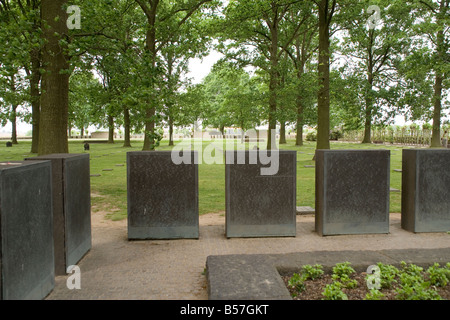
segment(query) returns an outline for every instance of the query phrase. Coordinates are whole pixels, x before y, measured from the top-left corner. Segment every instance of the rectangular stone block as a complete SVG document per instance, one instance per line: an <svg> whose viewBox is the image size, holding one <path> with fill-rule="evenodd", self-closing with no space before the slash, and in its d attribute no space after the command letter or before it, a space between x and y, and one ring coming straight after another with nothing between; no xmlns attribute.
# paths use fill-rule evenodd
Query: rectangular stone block
<svg viewBox="0 0 450 320"><path fill-rule="evenodd" d="M226 163L225 168L226 180L226 237L296 237L296 152L287 150L273 151L268 154L264 151L226 151Z"/></svg>
<svg viewBox="0 0 450 320"><path fill-rule="evenodd" d="M316 150L316 207L315 228L319 235L324 236L329 235L352 234L389 233L390 159L390 151L384 150Z"/></svg>
<svg viewBox="0 0 450 320"><path fill-rule="evenodd" d="M403 150L402 171L402 202L401 225L403 229L413 232L446 232L450 230L450 150L446 149L410 149L408 150Z"/></svg>
<svg viewBox="0 0 450 320"><path fill-rule="evenodd" d="M198 239L199 233L198 188L198 175L197 152L191 151L183 153L184 163L177 164L172 160L171 151L153 151L143 152L127 152L128 235L129 240L162 239L176 239L180 238L193 239Z"/></svg>
<svg viewBox="0 0 450 320"><path fill-rule="evenodd" d="M0 300L28 300L43 299L53 290L55 283L53 237L51 166L50 161L40 162L23 161L11 163L0 163Z"/></svg>
<svg viewBox="0 0 450 320"><path fill-rule="evenodd" d="M27 159L35 161L40 160L47 161L51 161L52 169L53 201L53 212L55 264L55 271L56 275L66 275L68 266L76 265L91 248L92 244L91 231L91 206L90 173L90 165L89 154L51 154Z"/></svg>

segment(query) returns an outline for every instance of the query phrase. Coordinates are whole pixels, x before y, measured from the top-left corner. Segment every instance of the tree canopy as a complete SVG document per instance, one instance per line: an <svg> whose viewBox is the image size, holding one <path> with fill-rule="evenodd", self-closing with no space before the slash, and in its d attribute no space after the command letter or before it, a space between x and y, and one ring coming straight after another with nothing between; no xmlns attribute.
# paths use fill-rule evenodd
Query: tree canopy
<svg viewBox="0 0 450 320"><path fill-rule="evenodd" d="M433 131L432 147L440 147L441 128L449 103L450 38L449 34L450 0L340 0L310 0L304 1L282 0L186 0L180 1L158 0L112 0L98 1L76 0L0 0L0 119L2 126L11 125L13 142L17 143L16 121L32 123L32 152L42 154L67 151L67 141L74 127L84 134L89 127L108 128L110 132L109 142L114 143L114 131L119 128L124 131L124 147L131 146L131 133L144 134L143 150L153 150L160 142L165 128L169 135L169 144L173 145L175 128L189 127L199 120L205 126L222 132L229 127L244 131L265 126L269 131L267 147L274 148L275 130L280 136L279 143L284 143L287 127L293 128L297 134L296 145L302 145L305 125L317 131L317 148L329 149L330 132L336 130L364 129L363 144L372 142L372 126L392 124L396 115L403 114L407 120L431 122ZM191 59L206 57L213 50L224 54L201 83L193 84L187 76Z"/></svg>

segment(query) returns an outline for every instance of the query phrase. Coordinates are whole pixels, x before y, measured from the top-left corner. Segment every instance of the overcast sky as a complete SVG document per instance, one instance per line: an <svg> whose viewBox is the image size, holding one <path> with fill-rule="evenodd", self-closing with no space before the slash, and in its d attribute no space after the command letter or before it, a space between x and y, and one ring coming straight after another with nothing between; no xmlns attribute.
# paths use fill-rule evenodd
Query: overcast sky
<svg viewBox="0 0 450 320"><path fill-rule="evenodd" d="M214 64L221 58L224 56L216 51L212 51L208 56L202 59L191 59L189 66L190 71L187 75L188 78L192 78L192 83L196 84L200 83L209 73Z"/></svg>

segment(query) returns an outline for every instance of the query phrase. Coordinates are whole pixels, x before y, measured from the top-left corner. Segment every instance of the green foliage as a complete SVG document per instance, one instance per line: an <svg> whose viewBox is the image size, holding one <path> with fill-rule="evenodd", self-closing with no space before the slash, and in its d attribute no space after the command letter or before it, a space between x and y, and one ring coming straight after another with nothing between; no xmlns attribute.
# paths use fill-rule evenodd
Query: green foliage
<svg viewBox="0 0 450 320"><path fill-rule="evenodd" d="M96 79L92 73L88 71L80 71L82 70L72 73L69 84L70 88L69 95L69 120L77 129L86 129L93 122L98 123L100 119L95 119L94 116L101 107L103 107L102 102L102 98L103 89L98 79Z"/></svg>
<svg viewBox="0 0 450 320"><path fill-rule="evenodd" d="M358 283L357 282L356 280L352 279L347 275L344 274L344 275L339 276L335 274L333 274L332 276L332 280L341 282L344 287L349 289L356 288Z"/></svg>
<svg viewBox="0 0 450 320"><path fill-rule="evenodd" d="M201 116L205 124L218 128L229 127L233 127L240 128L244 130L256 128L263 120L262 106L263 99L261 97L261 79L256 76L251 77L243 68L237 67L231 63L219 62L214 67L209 75L204 80L202 84L204 105Z"/></svg>
<svg viewBox="0 0 450 320"><path fill-rule="evenodd" d="M315 132L309 132L306 136L306 140L309 141L316 141L317 139L317 133Z"/></svg>
<svg viewBox="0 0 450 320"><path fill-rule="evenodd" d="M332 278L334 281L338 281L342 283L343 286L350 289L351 288L355 288L357 285L357 281L349 277L356 272L351 266L352 265L348 262L343 262L345 263L339 263L334 266L332 272L333 270Z"/></svg>
<svg viewBox="0 0 450 320"><path fill-rule="evenodd" d="M434 287L432 287L430 281L425 281L423 275L423 268L414 264L408 264L403 261L402 260L401 265L402 269L400 275L399 273L400 287L396 291L396 298L400 300L441 300L441 298Z"/></svg>
<svg viewBox="0 0 450 320"><path fill-rule="evenodd" d="M300 273L294 273L288 282L288 286L295 290L296 292L295 294L303 292L305 289L305 281L310 280L315 280L319 278L323 275L323 267L319 264L313 265L303 265Z"/></svg>
<svg viewBox="0 0 450 320"><path fill-rule="evenodd" d="M401 271L411 276L418 277L420 277L424 269L421 267L414 264L409 264L404 261L401 261Z"/></svg>
<svg viewBox="0 0 450 320"><path fill-rule="evenodd" d="M343 137L343 133L342 132L338 130L335 130L330 133L330 140L332 140L336 141Z"/></svg>
<svg viewBox="0 0 450 320"><path fill-rule="evenodd" d="M407 33L413 19L410 13L410 8L404 4L404 0L380 0L376 2L365 0L356 2L350 1L342 5L339 16L341 26L344 30L342 39L335 49L342 55L343 62L339 77L333 82L332 101L338 106L339 114L346 128L355 129L365 126L367 131L372 124L385 124L404 106L398 102L404 88L398 84L401 80L398 73L392 72L403 58L404 53L408 50L411 38ZM380 15L381 21L373 28L368 28L367 23L371 15L367 11L368 7L375 4L381 9Z"/></svg>
<svg viewBox="0 0 450 320"><path fill-rule="evenodd" d="M314 265L305 265L303 266L301 271L302 275L305 280L314 280L320 278L324 274L323 267L322 265L316 264Z"/></svg>
<svg viewBox="0 0 450 320"><path fill-rule="evenodd" d="M371 289L369 293L367 293L364 299L365 300L382 300L385 296L383 293L376 289Z"/></svg>
<svg viewBox="0 0 450 320"><path fill-rule="evenodd" d="M406 274L401 275L402 280L402 284L400 288L396 290L397 293L396 298L399 300L440 300L442 299L437 292L436 289L430 287L430 283L420 280L413 276Z"/></svg>
<svg viewBox="0 0 450 320"><path fill-rule="evenodd" d="M426 273L428 274L431 285L442 287L446 286L449 283L450 279L450 269L448 268L441 268L439 264L435 262L435 264L427 269Z"/></svg>
<svg viewBox="0 0 450 320"><path fill-rule="evenodd" d="M450 262L443 267L436 263L429 267L425 272L422 267L412 264L408 264L402 261L399 269L391 265L380 263L376 264L380 268L381 284L381 289L370 289L363 300L382 300L386 298L386 294L381 290L392 289L396 283L395 299L400 300L441 300L442 298L435 287L442 287L448 285L450 273ZM351 289L357 286L356 280L352 280L350 277L355 271L351 266L349 262L337 263L333 268L332 278L333 282L325 286L322 292L323 300L348 300L348 296L343 289ZM309 279L313 280L322 276L322 265L305 265L302 269L301 273L294 274L287 284L300 292L305 290L304 282Z"/></svg>
<svg viewBox="0 0 450 320"><path fill-rule="evenodd" d="M397 282L395 280L399 273L399 270L394 266L381 263L376 264L380 269L380 284L382 289L388 289L392 288L393 284Z"/></svg>
<svg viewBox="0 0 450 320"><path fill-rule="evenodd" d="M305 289L305 286L304 281L306 280L304 276L300 274L296 273L294 273L290 279L289 278L288 285L295 290L300 293Z"/></svg>
<svg viewBox="0 0 450 320"><path fill-rule="evenodd" d="M353 274L357 272L351 267L351 263L349 262L345 262L341 263L337 263L332 269L333 275L335 275L338 277L347 276L351 276L349 275Z"/></svg>
<svg viewBox="0 0 450 320"><path fill-rule="evenodd" d="M348 300L348 296L342 291L343 285L343 284L337 281L334 281L333 283L326 285L322 293L323 297L324 296L323 300Z"/></svg>

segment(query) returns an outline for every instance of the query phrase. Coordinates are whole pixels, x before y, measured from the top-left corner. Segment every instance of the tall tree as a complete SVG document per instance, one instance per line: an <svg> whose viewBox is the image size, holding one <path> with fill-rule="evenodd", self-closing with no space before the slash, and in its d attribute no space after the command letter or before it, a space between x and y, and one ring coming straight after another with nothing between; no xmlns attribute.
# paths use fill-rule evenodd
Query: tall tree
<svg viewBox="0 0 450 320"><path fill-rule="evenodd" d="M112 4L115 10L110 9L111 5L101 7L93 12L105 18L99 22L99 26L90 32L99 34L95 38L96 42L91 44L87 48L89 56L95 57L93 66L101 76L104 87L102 99L95 115L98 124L105 125L110 128L109 141L113 142L113 131L116 126L122 124L124 128L124 147L131 147L131 129L136 126L135 116L138 112L140 102L139 95L142 85L142 76L148 71L143 68L143 61L142 57L144 49L142 42L145 20L135 0L113 0ZM114 20L114 24L109 23Z"/></svg>
<svg viewBox="0 0 450 320"><path fill-rule="evenodd" d="M42 0L41 7L43 37L45 41L43 52L43 66L41 104L39 144L38 154L42 155L54 153L68 153L68 115L69 93L69 63L67 41L68 30L67 23L68 16L66 12L66 8L67 0Z"/></svg>
<svg viewBox="0 0 450 320"><path fill-rule="evenodd" d="M173 145L174 124L183 123L185 117L177 117L180 113L180 108L187 108L180 104L181 93L189 84L191 79L185 78L188 72L189 60L192 58L202 58L208 53L211 42L211 33L209 20L199 15L193 15L181 25L178 31L161 51L159 64L161 69L165 71L162 81L159 85L162 98L163 106L162 114L169 127L169 145Z"/></svg>
<svg viewBox="0 0 450 320"><path fill-rule="evenodd" d="M250 64L265 71L268 76L268 87L269 92L267 113L268 133L267 149L274 147L275 131L277 123L277 107L281 68L280 61L285 53L282 48L287 48L295 39L304 20L303 18L295 21L294 25L287 19L292 11L298 14L297 2L288 0L278 1L269 0L261 1L252 0L252 1L235 0L230 1L225 11L222 40L233 40L225 52L228 56L234 58L242 64Z"/></svg>
<svg viewBox="0 0 450 320"><path fill-rule="evenodd" d="M69 104L69 117L70 127L74 126L80 129L80 135L85 136L85 130L93 123L92 118L93 110L99 108L101 97L102 86L90 71L77 70L71 74L70 81Z"/></svg>
<svg viewBox="0 0 450 320"><path fill-rule="evenodd" d="M0 2L0 28L2 31L0 35L0 42L5 45L0 49L9 62L2 59L5 64L15 63L20 69L25 71L29 84L28 88L29 92L27 96L32 108L32 114L31 118L32 128L32 138L31 153L38 153L40 110L40 87L41 77L42 55L41 17L40 12L41 0L17 1L4 0Z"/></svg>
<svg viewBox="0 0 450 320"><path fill-rule="evenodd" d="M317 17L310 1L301 3L298 8L298 13L292 12L289 18L292 22L292 28L296 25L295 20L302 16L303 22L291 46L283 48L287 53L293 64L296 81L295 82L296 126L296 145L299 146L303 145L303 127L306 122L306 117L305 113L311 96L311 89L316 87L310 81L310 75L312 70L307 70L313 56L316 52L318 47L317 40L318 24Z"/></svg>
<svg viewBox="0 0 450 320"><path fill-rule="evenodd" d="M430 69L434 75L433 113L433 123L431 147L441 147L441 135L440 131L441 125L441 115L443 108L442 104L444 95L443 94L449 87L450 59L449 49L450 43L449 35L450 15L450 0L414 0L412 3L417 11L419 18L416 23L416 29L419 34L428 38L428 44L433 49L429 56L428 62L431 67Z"/></svg>
<svg viewBox="0 0 450 320"><path fill-rule="evenodd" d="M143 150L153 150L155 147L155 142L157 137L157 133L155 129L155 124L158 118L157 111L158 107L157 88L157 77L160 75L157 67L158 55L163 47L167 46L170 42L177 34L183 25L192 15L197 14L204 8L206 3L215 2L211 0L188 0L172 2L157 0L136 0L144 13L147 19L146 35L145 39L149 72L148 85L149 89L147 106L145 112L145 134Z"/></svg>
<svg viewBox="0 0 450 320"><path fill-rule="evenodd" d="M329 135L330 133L330 27L336 7L336 0L321 0L316 2L318 8L319 24L319 40L318 63L318 82L319 86L318 95L318 114L317 149L330 149Z"/></svg>
<svg viewBox="0 0 450 320"><path fill-rule="evenodd" d="M343 15L352 19L346 19L342 24L345 30L340 46L343 55L349 58L345 65L349 77L358 77L359 79L354 90L360 93L361 99L359 116L363 119L364 131L363 143L371 143L371 136L372 126L377 118L385 121L389 119L391 113L389 109L394 110L397 102L397 85L398 81L395 68L404 54L405 50L409 45L409 40L406 35L406 31L411 22L411 15L403 1L393 1L381 0L377 2L380 13L380 20L374 20L369 9L372 2L367 0L345 7Z"/></svg>
<svg viewBox="0 0 450 320"><path fill-rule="evenodd" d="M255 128L262 122L261 113L261 107L263 103L259 89L261 80L258 76L251 77L243 68L238 68L231 63L221 61L215 65L210 73L204 80L202 84L204 90L203 94L206 101L205 108L203 115L205 124L214 126L223 132L225 126L239 128L244 134L246 130Z"/></svg>
<svg viewBox="0 0 450 320"><path fill-rule="evenodd" d="M14 144L18 144L17 128L17 121L19 118L23 118L18 108L25 103L28 97L28 89L23 72L19 72L16 68L9 67L5 68L0 68L0 107L2 110L0 117L3 127L9 121L11 125L11 142Z"/></svg>
<svg viewBox="0 0 450 320"><path fill-rule="evenodd" d="M18 144L17 137L17 109L18 105L17 103L13 101L11 105L10 122L11 120L12 127L12 131L11 140L13 144ZM15 95L17 91L15 76L14 74L10 76L10 90L13 95Z"/></svg>

